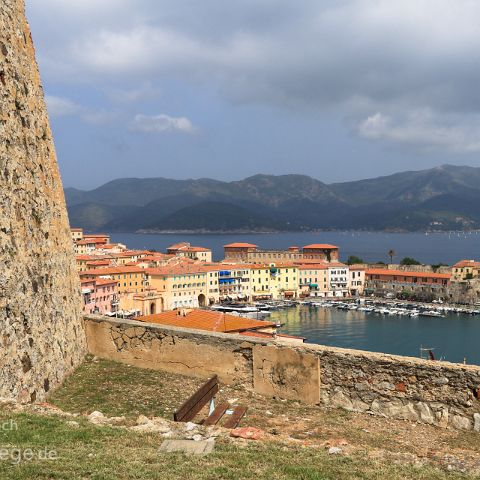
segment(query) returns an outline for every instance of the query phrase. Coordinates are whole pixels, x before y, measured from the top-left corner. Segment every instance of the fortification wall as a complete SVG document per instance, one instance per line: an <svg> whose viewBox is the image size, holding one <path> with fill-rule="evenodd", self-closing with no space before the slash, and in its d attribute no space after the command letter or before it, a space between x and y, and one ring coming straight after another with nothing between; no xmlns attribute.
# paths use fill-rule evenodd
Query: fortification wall
<svg viewBox="0 0 480 480"><path fill-rule="evenodd" d="M23 0L1 0L0 5L0 371L0 396L25 402L43 399L48 391L58 385L67 373L83 359L86 349L82 318L81 299L62 187L60 178L31 36L25 17Z"/></svg>
<svg viewBox="0 0 480 480"><path fill-rule="evenodd" d="M237 335L210 333L187 329L161 327L153 324L88 315L85 319L88 346L91 354L141 367L168 371L204 378L216 373L222 382L244 385L264 395L296 400L312 404L321 404L379 415L468 430L474 429L480 432L480 401L477 397L480 384L480 367L442 362L434 362L413 358L313 345L294 346Z"/></svg>

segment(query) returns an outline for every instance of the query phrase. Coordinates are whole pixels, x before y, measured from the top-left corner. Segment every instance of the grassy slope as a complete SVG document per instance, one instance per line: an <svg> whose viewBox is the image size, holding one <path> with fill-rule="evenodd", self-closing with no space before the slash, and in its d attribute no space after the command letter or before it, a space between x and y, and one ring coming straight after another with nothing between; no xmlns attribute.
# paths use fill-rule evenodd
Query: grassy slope
<svg viewBox="0 0 480 480"><path fill-rule="evenodd" d="M37 449L46 448L57 452L59 458L53 461L37 460L14 465L9 461L0 459L0 480L61 479L75 480L152 479L348 479L439 479L452 480L477 478L471 475L449 472L428 466L414 467L394 455L420 454L420 447L439 449L445 443L448 451L458 456L458 450L480 451L480 435L444 431L427 426L357 415L338 409L326 411L317 407L256 396L237 387L222 387L219 398L228 399L239 397L241 403L249 406L249 413L241 424L259 427L269 432L279 430L275 441L240 443L223 439L217 442L214 453L205 457L188 457L176 454L159 454L157 450L164 438L156 434L143 434L120 428L94 426L81 416L74 418L81 425L75 428L67 424L67 418L0 411L0 449L5 448ZM201 384L201 380L161 372L146 370L90 357L48 400L66 411L74 413L88 413L98 409L108 416L125 415L130 426L139 414L171 418L172 411ZM322 444L329 437L343 437L357 447L347 455L329 455ZM18 430L6 430L1 427L9 418L18 423ZM379 449L385 450L386 455L374 456ZM283 441L288 437L296 441Z"/></svg>
<svg viewBox="0 0 480 480"><path fill-rule="evenodd" d="M270 443L265 444L253 443L241 448L233 444L217 443L213 454L205 457L189 457L179 454L159 454L157 450L162 440L159 436L152 434L140 434L109 427L95 427L81 419L79 428L71 428L62 418L36 416L23 414L9 415L4 412L0 414L0 422L11 419L17 422L18 430L0 432L0 443L3 448L38 449L47 448L56 452L58 458L54 460L34 460L14 465L9 461L0 461L0 479L7 480L91 479L96 480L149 479L274 479L388 479L392 480L413 479L424 480L474 478L457 474L450 474L429 468L416 468L372 461L360 455L348 457L328 455L325 451L310 448L288 447Z"/></svg>

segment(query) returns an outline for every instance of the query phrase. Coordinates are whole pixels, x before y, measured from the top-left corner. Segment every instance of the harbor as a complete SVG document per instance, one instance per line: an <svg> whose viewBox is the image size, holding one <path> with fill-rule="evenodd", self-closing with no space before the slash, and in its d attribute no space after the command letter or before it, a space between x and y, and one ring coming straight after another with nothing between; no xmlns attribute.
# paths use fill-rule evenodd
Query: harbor
<svg viewBox="0 0 480 480"><path fill-rule="evenodd" d="M249 305L235 304L217 306L216 310L229 309L229 313L255 319L265 319L277 324L281 333L306 338L305 342L344 348L372 351L430 359L429 350L436 360L480 365L480 353L478 347L478 338L480 338L480 309L461 306L436 303L419 303L380 299L368 299L360 301L322 301L315 299L298 301L255 303Z"/></svg>

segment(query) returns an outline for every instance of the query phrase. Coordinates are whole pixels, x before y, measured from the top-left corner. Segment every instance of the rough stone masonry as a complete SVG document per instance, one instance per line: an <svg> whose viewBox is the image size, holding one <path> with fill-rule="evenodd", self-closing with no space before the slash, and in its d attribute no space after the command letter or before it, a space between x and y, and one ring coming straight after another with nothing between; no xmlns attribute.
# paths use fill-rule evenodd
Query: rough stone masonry
<svg viewBox="0 0 480 480"><path fill-rule="evenodd" d="M82 321L79 287L63 192L30 32L25 16L24 0L1 0L0 5L0 370L0 397L26 402L40 400L66 376L84 357L86 345Z"/></svg>

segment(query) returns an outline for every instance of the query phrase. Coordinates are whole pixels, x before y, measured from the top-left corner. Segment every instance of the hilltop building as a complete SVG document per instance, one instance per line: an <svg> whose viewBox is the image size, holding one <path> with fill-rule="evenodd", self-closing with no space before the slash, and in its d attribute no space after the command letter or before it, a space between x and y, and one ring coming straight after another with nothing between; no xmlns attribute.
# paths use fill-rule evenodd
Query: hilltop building
<svg viewBox="0 0 480 480"><path fill-rule="evenodd" d="M226 261L237 261L249 263L266 263L282 261L291 262L297 261L305 259L316 260L320 262L336 262L339 258L339 247L328 244L313 244L304 246L302 249L296 246L289 247L287 250L273 250L259 249L257 245L238 242L224 245L224 256Z"/></svg>

